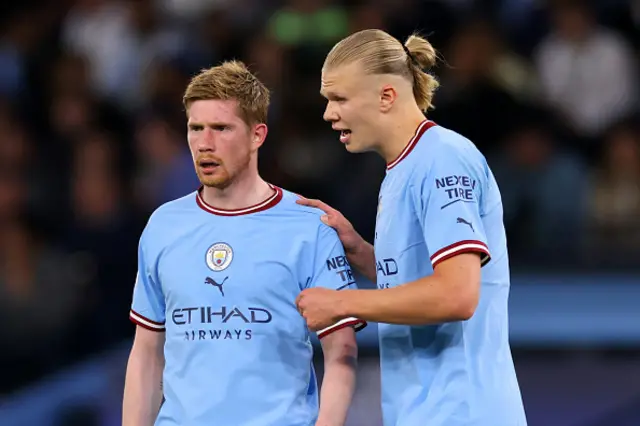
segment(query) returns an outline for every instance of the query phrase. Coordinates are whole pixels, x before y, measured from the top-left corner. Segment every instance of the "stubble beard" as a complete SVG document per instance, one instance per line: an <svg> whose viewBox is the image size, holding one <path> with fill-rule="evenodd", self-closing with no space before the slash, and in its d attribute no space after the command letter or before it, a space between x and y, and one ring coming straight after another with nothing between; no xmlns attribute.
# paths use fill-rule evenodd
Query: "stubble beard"
<svg viewBox="0 0 640 426"><path fill-rule="evenodd" d="M212 175L206 175L196 168L196 173L200 181L203 186L222 190L228 188L237 178L240 175L247 169L251 160L251 155L249 154L239 163L235 173L230 173L224 164L218 165L218 170Z"/></svg>

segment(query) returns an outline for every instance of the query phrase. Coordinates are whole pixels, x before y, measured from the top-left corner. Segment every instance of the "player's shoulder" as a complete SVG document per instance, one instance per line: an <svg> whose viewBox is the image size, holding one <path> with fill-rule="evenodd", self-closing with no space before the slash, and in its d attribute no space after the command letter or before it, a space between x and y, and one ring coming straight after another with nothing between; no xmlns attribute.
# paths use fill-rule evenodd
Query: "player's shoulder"
<svg viewBox="0 0 640 426"><path fill-rule="evenodd" d="M483 155L471 140L457 132L453 130L439 125L435 125L422 135L425 143L419 143L417 148L427 154L426 158L430 159L434 162L445 159L484 163L486 161Z"/></svg>
<svg viewBox="0 0 640 426"><path fill-rule="evenodd" d="M151 215L149 221L160 221L168 216L172 216L176 214L181 214L190 213L197 210L196 195L196 191L195 191L184 196L164 203L155 209Z"/></svg>
<svg viewBox="0 0 640 426"><path fill-rule="evenodd" d="M300 218L302 220L316 221L323 213L323 211L317 208L301 205L296 202L299 199L304 197L300 195L282 188L283 195L281 203L281 208L287 215Z"/></svg>
<svg viewBox="0 0 640 426"><path fill-rule="evenodd" d="M196 193L195 191L182 197L163 203L152 212L147 222L145 229L144 234L160 233L166 231L169 224L173 227L182 223L189 223L189 220L183 220L186 216L190 215L197 211Z"/></svg>
<svg viewBox="0 0 640 426"><path fill-rule="evenodd" d="M332 228L324 224L319 218L325 213L321 209L302 205L295 202L303 196L298 194L281 188L283 193L283 197L279 205L279 213L288 220L289 220L291 225L296 225L314 232L325 230L327 232L331 232Z"/></svg>
<svg viewBox="0 0 640 426"><path fill-rule="evenodd" d="M486 175L488 170L487 160L471 140L452 130L436 124L424 134L415 148L417 155L413 155L413 174L420 178L433 172L441 173L449 170L453 172L465 170L479 178Z"/></svg>

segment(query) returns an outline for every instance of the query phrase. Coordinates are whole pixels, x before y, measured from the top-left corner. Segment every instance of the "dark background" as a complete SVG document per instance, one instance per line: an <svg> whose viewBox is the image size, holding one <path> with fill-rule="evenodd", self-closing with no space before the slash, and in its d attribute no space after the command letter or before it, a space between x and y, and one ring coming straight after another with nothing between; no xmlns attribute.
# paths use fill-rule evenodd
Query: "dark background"
<svg viewBox="0 0 640 426"><path fill-rule="evenodd" d="M276 185L325 201L342 211L365 237L373 234L378 190L385 166L376 155L349 155L321 117L324 105L319 93L321 64L331 45L349 33L366 28L382 28L403 40L416 29L428 37L446 60L434 71L442 81L430 118L471 138L487 157L502 191L513 275L511 308L513 349L528 415L532 426L640 426L640 153L638 71L640 4L637 0L563 1L525 0L381 0L359 1L303 0L75 0L1 2L0 28L0 425L115 425L119 422L124 362L135 328L127 319L135 274L137 240L149 214L160 204L193 191L197 184L186 142L181 95L191 75L224 59L243 59L273 91L269 137L261 153L261 175ZM360 339L362 354L360 384L348 426L380 425L375 324Z"/></svg>

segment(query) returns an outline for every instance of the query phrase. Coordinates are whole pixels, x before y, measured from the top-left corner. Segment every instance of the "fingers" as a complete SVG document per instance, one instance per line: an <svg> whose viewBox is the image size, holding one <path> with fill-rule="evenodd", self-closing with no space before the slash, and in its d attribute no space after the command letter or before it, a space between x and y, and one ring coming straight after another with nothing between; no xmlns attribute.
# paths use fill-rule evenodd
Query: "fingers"
<svg viewBox="0 0 640 426"><path fill-rule="evenodd" d="M317 208L321 209L325 214L320 217L321 221L325 224L336 229L339 224L338 220L339 212L331 207L327 204L317 199L310 199L300 196L300 198L296 201L298 204Z"/></svg>
<svg viewBox="0 0 640 426"><path fill-rule="evenodd" d="M295 302L296 306L301 313L304 307L303 304L303 299L305 298L307 290L302 290L298 295L295 300Z"/></svg>
<svg viewBox="0 0 640 426"><path fill-rule="evenodd" d="M328 214L334 212L335 210L327 204L319 200L315 199L309 199L302 197L301 197L295 202L299 204L312 207L318 208L322 210L326 213Z"/></svg>
<svg viewBox="0 0 640 426"><path fill-rule="evenodd" d="M310 199L300 196L296 201L297 204L318 208L324 212L325 214L320 217L321 221L325 224L339 231L343 227L345 219L339 211L333 208L327 204L317 199Z"/></svg>

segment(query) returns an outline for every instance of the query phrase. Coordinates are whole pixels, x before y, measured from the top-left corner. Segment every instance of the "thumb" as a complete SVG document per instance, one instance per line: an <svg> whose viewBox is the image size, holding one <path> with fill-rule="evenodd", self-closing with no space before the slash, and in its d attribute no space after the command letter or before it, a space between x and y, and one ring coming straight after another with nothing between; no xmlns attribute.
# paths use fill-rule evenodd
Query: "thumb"
<svg viewBox="0 0 640 426"><path fill-rule="evenodd" d="M325 214L320 217L320 220L325 224L329 226L333 226L330 223L330 219L328 215Z"/></svg>

